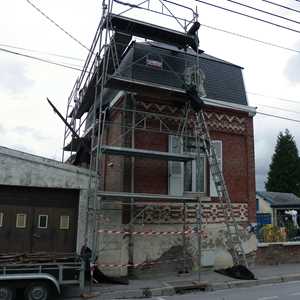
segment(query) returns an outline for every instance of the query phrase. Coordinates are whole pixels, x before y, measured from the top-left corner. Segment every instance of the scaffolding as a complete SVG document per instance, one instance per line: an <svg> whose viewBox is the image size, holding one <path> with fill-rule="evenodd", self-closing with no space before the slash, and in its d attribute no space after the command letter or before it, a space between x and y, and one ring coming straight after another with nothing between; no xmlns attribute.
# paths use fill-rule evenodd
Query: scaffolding
<svg viewBox="0 0 300 300"><path fill-rule="evenodd" d="M180 167L196 160L196 179L199 175L203 154L207 158L222 206L227 230L229 234L228 247L231 251L236 264L247 264L237 224L234 217L229 196L222 173L216 159L216 154L209 135L202 109L201 92L201 76L198 65L200 51L197 31L199 27L197 10L173 1L165 0L146 0L141 2L120 0L102 0L102 16L81 75L76 81L68 100L66 119L70 119L70 124L76 135L67 127L65 129L62 160L77 164L86 164L90 171L90 178L88 190L88 209L85 236L92 230L91 244L94 260L97 256L99 234L105 233L100 227L99 217L103 203L116 201L130 208L128 225L129 245L129 262L127 266L134 266L132 253L134 230L133 224L150 206L166 203L182 203L183 217L181 234L183 254L181 271L186 272L187 255L186 251L187 235L191 233L186 221L186 204L195 203L195 221L193 230L198 240L197 260L200 282L202 227L203 220L201 195L180 195L136 193L134 183L134 164L136 158L157 159ZM130 162L131 181L129 191L105 191L103 158L105 155L126 157ZM136 148L135 136L137 132L146 132L177 136L181 146L195 148L191 153L157 151L146 149ZM138 105L143 97L171 99L178 107L177 112L169 114L143 109ZM157 51L160 47L161 42L171 51L179 51L176 55L176 63L183 67L179 70L175 70L174 55ZM107 131L118 127L118 136L108 144ZM148 73L140 78L134 75L146 64ZM128 99L129 107L118 105L119 98ZM151 77L158 69L164 72L162 78ZM134 208L138 203L146 205L135 215ZM153 20L157 15L160 25L144 21L148 19ZM130 60L132 48L141 53ZM113 118L118 115L124 116L125 121L119 122ZM188 145L191 139L196 142L192 145ZM89 152L82 144L89 145ZM130 71L131 66L135 68L135 72ZM150 45L151 50L143 51ZM68 160L65 152L69 152Z"/></svg>

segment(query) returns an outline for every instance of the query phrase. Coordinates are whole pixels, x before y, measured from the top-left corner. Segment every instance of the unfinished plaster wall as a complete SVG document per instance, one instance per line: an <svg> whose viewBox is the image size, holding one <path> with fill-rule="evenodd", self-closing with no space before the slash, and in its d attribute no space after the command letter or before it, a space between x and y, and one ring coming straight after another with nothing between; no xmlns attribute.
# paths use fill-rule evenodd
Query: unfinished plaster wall
<svg viewBox="0 0 300 300"><path fill-rule="evenodd" d="M86 220L87 196L88 178L88 170L61 163L57 161L6 148L4 147L0 147L0 185L5 185L39 187L73 189L80 189L77 234L77 244L76 246L78 253L84 241L84 231Z"/></svg>

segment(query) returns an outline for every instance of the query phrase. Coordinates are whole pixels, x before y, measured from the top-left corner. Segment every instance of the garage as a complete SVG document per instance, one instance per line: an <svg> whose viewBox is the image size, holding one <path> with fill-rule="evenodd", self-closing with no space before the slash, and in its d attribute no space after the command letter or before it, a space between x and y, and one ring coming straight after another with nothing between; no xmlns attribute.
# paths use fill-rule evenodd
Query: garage
<svg viewBox="0 0 300 300"><path fill-rule="evenodd" d="M54 160L18 151L0 146L0 253L39 252L79 252L86 238L85 228L87 212L87 203L88 195L87 190L89 183L94 181L90 177L89 170L62 163Z"/></svg>
<svg viewBox="0 0 300 300"><path fill-rule="evenodd" d="M71 252L76 251L76 239L78 211L79 190L71 189L45 188L30 187L10 186L0 185L0 241L6 241L0 243L0 253L17 252Z"/></svg>

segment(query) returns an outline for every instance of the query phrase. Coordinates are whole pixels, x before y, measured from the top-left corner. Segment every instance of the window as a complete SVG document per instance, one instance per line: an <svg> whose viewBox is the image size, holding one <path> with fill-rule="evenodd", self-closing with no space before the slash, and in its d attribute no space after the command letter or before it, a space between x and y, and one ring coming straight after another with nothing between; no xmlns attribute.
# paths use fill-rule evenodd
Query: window
<svg viewBox="0 0 300 300"><path fill-rule="evenodd" d="M196 160L190 161L185 163L179 162L169 162L169 193L172 195L181 195L185 192L205 192L205 164L206 162L204 152L200 159L198 168L199 172L197 175L197 171ZM169 136L169 151L173 153L196 153L195 138L185 138L184 141L181 137L175 136Z"/></svg>
<svg viewBox="0 0 300 300"><path fill-rule="evenodd" d="M38 215L38 228L41 229L47 229L48 227L48 215Z"/></svg>
<svg viewBox="0 0 300 300"><path fill-rule="evenodd" d="M4 213L2 212L0 212L0 227L3 227Z"/></svg>
<svg viewBox="0 0 300 300"><path fill-rule="evenodd" d="M222 150L222 141L218 140L215 140L211 142L214 147L215 152L218 163L219 166L221 171L222 171ZM216 187L216 186L211 173L210 174L210 196L214 197L218 197L218 193Z"/></svg>
<svg viewBox="0 0 300 300"><path fill-rule="evenodd" d="M205 155L202 149L202 153L199 162L199 164L198 168L199 172L197 175L197 161L195 160L185 163L184 176L184 191L189 192L199 192L204 193L205 191ZM195 139L193 138L186 138L185 140L183 149L184 153L195 153L196 151Z"/></svg>
<svg viewBox="0 0 300 300"><path fill-rule="evenodd" d="M69 223L70 219L68 215L64 215L60 216L60 229L68 230L70 225Z"/></svg>
<svg viewBox="0 0 300 300"><path fill-rule="evenodd" d="M16 228L26 228L27 215L23 213L19 214L17 214L16 217Z"/></svg>

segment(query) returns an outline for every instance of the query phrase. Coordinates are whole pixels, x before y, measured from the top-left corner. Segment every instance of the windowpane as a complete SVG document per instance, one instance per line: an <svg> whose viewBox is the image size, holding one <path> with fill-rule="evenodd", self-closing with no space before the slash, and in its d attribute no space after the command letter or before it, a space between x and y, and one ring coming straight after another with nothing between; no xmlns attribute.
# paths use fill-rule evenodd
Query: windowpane
<svg viewBox="0 0 300 300"><path fill-rule="evenodd" d="M199 164L198 169L199 174L196 174L197 170L196 160L188 162L185 165L184 182L184 190L188 192L204 192L205 190L204 185L205 187L205 170L204 166L205 162L204 157L204 150L205 149L201 148L201 155ZM197 149L196 148L196 142L194 138L185 138L184 147L184 152L187 153L196 153Z"/></svg>
<svg viewBox="0 0 300 300"><path fill-rule="evenodd" d="M3 227L3 225L4 213L2 212L0 212L0 227Z"/></svg>
<svg viewBox="0 0 300 300"><path fill-rule="evenodd" d="M185 163L184 178L184 190L187 191L193 191L192 188L192 161L187 161L189 162Z"/></svg>
<svg viewBox="0 0 300 300"><path fill-rule="evenodd" d="M205 191L204 184L205 178L204 180L205 168L205 161L204 157L201 157L200 159L198 168L199 172L196 176L196 191L199 192L203 192ZM196 169L197 171L197 168Z"/></svg>
<svg viewBox="0 0 300 300"><path fill-rule="evenodd" d="M39 215L38 218L38 228L45 229L48 227L48 215Z"/></svg>
<svg viewBox="0 0 300 300"><path fill-rule="evenodd" d="M27 216L26 214L17 214L16 217L16 228L26 228L26 224Z"/></svg>
<svg viewBox="0 0 300 300"><path fill-rule="evenodd" d="M65 229L65 230L69 229L69 216L67 215L64 215L60 216L60 229Z"/></svg>

